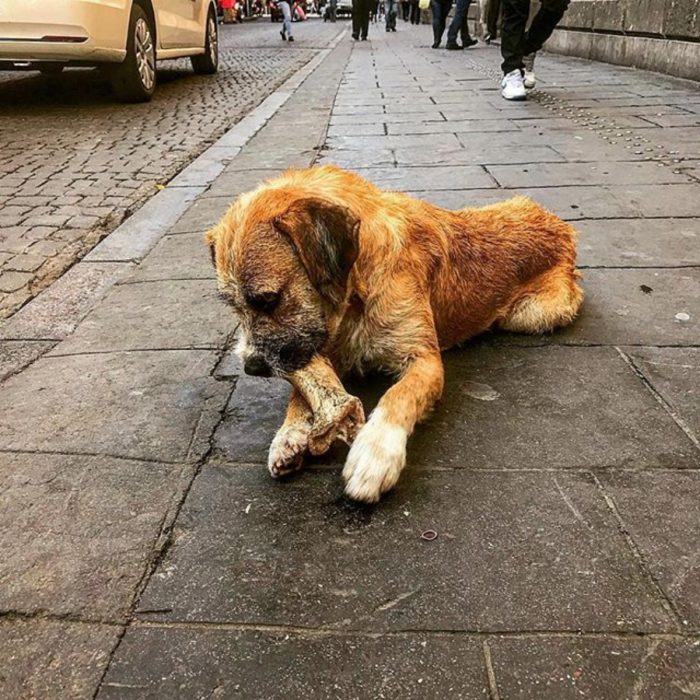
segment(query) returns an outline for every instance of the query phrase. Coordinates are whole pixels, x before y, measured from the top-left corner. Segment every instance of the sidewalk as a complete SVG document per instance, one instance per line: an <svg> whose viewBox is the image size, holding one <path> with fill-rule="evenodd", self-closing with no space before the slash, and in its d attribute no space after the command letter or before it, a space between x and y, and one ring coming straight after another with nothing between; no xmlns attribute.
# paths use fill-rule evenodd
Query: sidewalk
<svg viewBox="0 0 700 700"><path fill-rule="evenodd" d="M1 336L29 360L11 362L0 391L0 694L4 698L501 698L693 698L700 694L700 324L700 92L694 83L552 55L538 59L539 89L526 104L505 103L497 90L498 50L484 47L462 53L430 50L429 27L401 25L391 36L372 25L370 42L352 44L346 36L251 138L227 141L240 150L210 186L197 185L192 204L150 251L131 252L105 240L93 259L112 276L100 301L55 308L37 298L1 328ZM341 448L289 482L274 482L264 466L268 445L283 416L287 384L246 377L231 351L235 322L216 298L214 276L201 233L218 220L236 195L285 167L327 162L354 169L375 182L451 207L487 204L522 191L577 225L586 297L583 316L572 328L547 338L491 334L447 354L445 399L409 443L409 465L396 491L374 508L356 506L342 498ZM354 384L369 411L382 389L377 379ZM420 539L428 528L439 534L433 542Z"/></svg>

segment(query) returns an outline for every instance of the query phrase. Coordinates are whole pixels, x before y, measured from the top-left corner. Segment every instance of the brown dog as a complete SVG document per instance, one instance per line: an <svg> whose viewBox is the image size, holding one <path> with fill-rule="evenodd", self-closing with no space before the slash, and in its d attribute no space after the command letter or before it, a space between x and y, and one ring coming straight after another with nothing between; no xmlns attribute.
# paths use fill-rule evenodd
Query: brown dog
<svg viewBox="0 0 700 700"><path fill-rule="evenodd" d="M407 438L441 395L444 381L441 351L493 327L528 333L541 333L572 322L580 307L583 295L575 268L575 231L570 225L523 196L484 208L449 211L400 193L382 191L356 174L330 166L288 172L239 197L222 220L207 236L215 263L220 291L235 309L241 322L240 352L246 373L257 375L287 374L306 365L315 354L326 356L341 375L349 370L386 369L399 378L382 398L351 447L343 473L348 496L371 503L395 485L405 464ZM312 417L305 401L293 391L285 421L270 448L269 467L274 476L297 467L307 450Z"/></svg>

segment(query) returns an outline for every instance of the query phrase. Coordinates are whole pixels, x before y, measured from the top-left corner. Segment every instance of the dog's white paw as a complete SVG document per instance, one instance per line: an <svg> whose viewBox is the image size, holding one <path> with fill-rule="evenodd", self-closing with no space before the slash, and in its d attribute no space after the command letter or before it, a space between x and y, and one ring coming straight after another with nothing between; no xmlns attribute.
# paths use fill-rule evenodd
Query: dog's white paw
<svg viewBox="0 0 700 700"><path fill-rule="evenodd" d="M343 472L345 483L345 493L352 499L368 503L377 502L381 496L395 485L405 465L406 457L406 445L408 434L403 428L387 421L381 408L374 411L366 425L359 432L350 450Z"/></svg>
<svg viewBox="0 0 700 700"><path fill-rule="evenodd" d="M282 426L277 433L270 446L268 457L268 468L272 476L276 478L289 474L300 469L303 465L303 458L308 448L310 426L306 424L295 424L288 426Z"/></svg>

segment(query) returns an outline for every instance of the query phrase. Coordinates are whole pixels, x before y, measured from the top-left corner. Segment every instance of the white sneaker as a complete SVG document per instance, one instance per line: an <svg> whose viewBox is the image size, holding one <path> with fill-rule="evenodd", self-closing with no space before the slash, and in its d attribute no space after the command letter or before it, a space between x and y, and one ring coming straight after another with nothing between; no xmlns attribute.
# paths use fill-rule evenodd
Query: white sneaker
<svg viewBox="0 0 700 700"><path fill-rule="evenodd" d="M520 69L515 69L504 76L501 84L502 88L502 97L507 100L516 101L521 101L526 100L527 95L525 87L523 83L523 78Z"/></svg>
<svg viewBox="0 0 700 700"><path fill-rule="evenodd" d="M536 78L534 70L534 63L536 54L534 52L523 57L524 71L523 83L525 88L529 90L534 88L536 84Z"/></svg>

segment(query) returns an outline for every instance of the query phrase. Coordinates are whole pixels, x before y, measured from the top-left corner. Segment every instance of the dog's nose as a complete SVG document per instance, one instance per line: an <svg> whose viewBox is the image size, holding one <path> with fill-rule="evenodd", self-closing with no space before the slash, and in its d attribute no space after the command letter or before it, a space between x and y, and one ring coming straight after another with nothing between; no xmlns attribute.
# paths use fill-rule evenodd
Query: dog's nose
<svg viewBox="0 0 700 700"><path fill-rule="evenodd" d="M266 377L270 377L272 373L270 367L261 355L250 355L244 362L244 370L246 374L253 376Z"/></svg>

